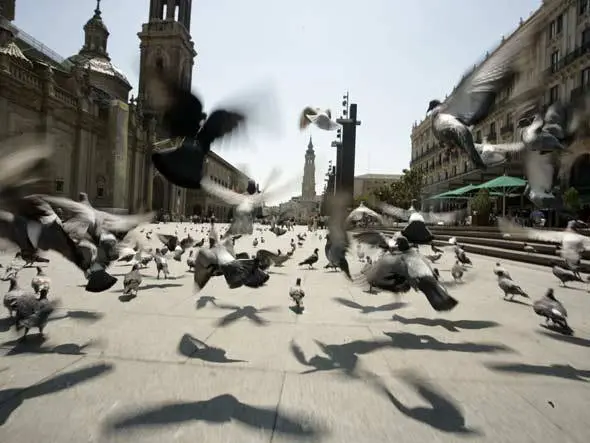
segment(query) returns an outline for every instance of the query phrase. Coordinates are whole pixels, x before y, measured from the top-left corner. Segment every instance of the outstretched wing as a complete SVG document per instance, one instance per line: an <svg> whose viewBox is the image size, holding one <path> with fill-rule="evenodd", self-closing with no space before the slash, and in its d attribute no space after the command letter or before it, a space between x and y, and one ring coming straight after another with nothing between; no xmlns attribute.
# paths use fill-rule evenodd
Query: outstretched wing
<svg viewBox="0 0 590 443"><path fill-rule="evenodd" d="M217 184L207 177L204 177L201 181L201 185L204 190L208 193L220 199L233 206L237 206L244 202L246 196L237 193L229 189L223 187Z"/></svg>

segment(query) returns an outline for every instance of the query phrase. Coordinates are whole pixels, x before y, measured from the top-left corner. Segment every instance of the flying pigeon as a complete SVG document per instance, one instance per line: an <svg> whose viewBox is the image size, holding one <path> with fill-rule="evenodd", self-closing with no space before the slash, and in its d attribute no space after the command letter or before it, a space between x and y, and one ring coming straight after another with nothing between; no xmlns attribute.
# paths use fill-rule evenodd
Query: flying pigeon
<svg viewBox="0 0 590 443"><path fill-rule="evenodd" d="M162 121L164 127L169 136L178 139L176 146L160 149L152 154L152 161L156 169L170 182L183 188L194 189L199 189L201 180L204 161L210 150L213 142L233 132L246 121L246 113L242 109L233 108L213 110L208 117L204 112L201 100L185 87L181 87L176 79L165 77L161 69L153 69L146 77L151 93L150 98L155 110L163 116Z"/></svg>
<svg viewBox="0 0 590 443"><path fill-rule="evenodd" d="M520 72L524 72L525 67L521 53L527 47L531 47L536 41L540 33L537 28L532 26L524 29L522 33L508 40L474 70L465 75L452 95L443 104L438 100L431 100L426 111L431 113L431 122L433 135L441 143L450 147L457 147L464 151L478 168L486 169L486 165L481 156L476 150L470 127L480 123L489 115L495 102L496 94L503 89L514 79L514 75Z"/></svg>
<svg viewBox="0 0 590 443"><path fill-rule="evenodd" d="M459 303L447 291L445 287L439 282L433 270L427 260L421 256L417 249L411 247L407 239L403 236L398 236L396 242L400 253L384 255L365 271L364 277L371 286L387 291L398 293L407 292L411 287L424 294L433 308L438 311L450 311Z"/></svg>
<svg viewBox="0 0 590 443"><path fill-rule="evenodd" d="M299 125L300 130L304 130L312 123L320 129L327 131L333 131L341 128L341 125L332 120L331 112L329 109L323 110L319 108L315 108L307 105L303 110L300 116Z"/></svg>

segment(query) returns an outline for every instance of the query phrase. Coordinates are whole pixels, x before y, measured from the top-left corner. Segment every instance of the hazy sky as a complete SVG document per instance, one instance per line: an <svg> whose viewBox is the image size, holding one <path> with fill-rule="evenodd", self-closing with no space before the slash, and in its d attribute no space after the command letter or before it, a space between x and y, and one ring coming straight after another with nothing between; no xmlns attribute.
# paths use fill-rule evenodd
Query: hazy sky
<svg viewBox="0 0 590 443"><path fill-rule="evenodd" d="M276 91L281 133L250 134L251 143L217 149L218 153L234 164L248 164L248 170L258 180L263 181L273 166L283 167L286 177L301 175L310 131L299 133L297 122L300 111L306 105L330 107L336 115L340 113L342 94L349 89L352 102L358 103L359 117L362 123L357 132L356 173L397 173L409 165L411 123L423 118L431 98L444 98L466 69L517 26L520 17L527 18L542 0L366 0L361 2L350 0L193 0L191 32L198 53L193 74L193 88L203 96L206 110L253 85L268 84ZM64 57L77 53L83 44L83 25L92 16L96 0L17 0L16 24ZM103 21L110 31L108 50L112 60L128 77L132 85L136 87L139 71L139 40L136 34L148 17L149 0L102 0ZM329 146L334 134L312 129L316 155L316 182L318 193L323 187L323 177L330 159L335 159L335 150Z"/></svg>

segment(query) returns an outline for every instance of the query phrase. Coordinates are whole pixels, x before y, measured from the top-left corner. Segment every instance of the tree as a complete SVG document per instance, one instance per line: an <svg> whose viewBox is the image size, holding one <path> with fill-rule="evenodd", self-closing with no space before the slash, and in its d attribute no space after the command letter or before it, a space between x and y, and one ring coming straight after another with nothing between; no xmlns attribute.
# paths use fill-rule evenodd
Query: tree
<svg viewBox="0 0 590 443"><path fill-rule="evenodd" d="M579 211L580 207L579 194L577 190L573 187L570 187L564 192L563 197L565 205L568 209L575 212Z"/></svg>
<svg viewBox="0 0 590 443"><path fill-rule="evenodd" d="M472 224L482 226L489 225L489 220L490 213L492 206L492 202L489 193L488 189L481 189L474 197L470 199L470 205L472 212Z"/></svg>
<svg viewBox="0 0 590 443"><path fill-rule="evenodd" d="M412 200L420 200L423 184L423 174L420 170L416 169L404 169L399 180L392 183L388 186L378 189L374 193L381 200L394 206L406 209L410 207Z"/></svg>

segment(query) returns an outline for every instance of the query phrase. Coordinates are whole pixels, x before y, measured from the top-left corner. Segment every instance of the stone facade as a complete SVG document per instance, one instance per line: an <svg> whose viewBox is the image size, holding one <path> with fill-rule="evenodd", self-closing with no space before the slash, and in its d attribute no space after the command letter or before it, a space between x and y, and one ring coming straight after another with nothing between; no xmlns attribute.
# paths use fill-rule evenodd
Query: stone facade
<svg viewBox="0 0 590 443"><path fill-rule="evenodd" d="M481 141L486 140L493 143L501 143L519 140L520 134L515 125L523 115L531 111L524 106L533 98L540 98L546 106L561 98L567 100L590 87L590 0L546 0L526 21L521 19L518 28L501 42L499 47L510 39L515 37L526 28L534 26L542 30L542 35L536 46L522 54L525 65L524 73L514 82L498 94L493 110L487 118L473 129L474 139ZM412 144L411 167L417 167L425 172L423 197L427 197L469 184L478 184L504 173L520 177L524 176L523 160L520 154L514 155L504 164L489 168L484 172L477 170L463 152L444 152L432 135L430 117L413 126L411 137ZM590 163L590 140L579 140L562 160L560 172L562 187L574 186L583 195L590 197L590 177L580 172Z"/></svg>
<svg viewBox="0 0 590 443"><path fill-rule="evenodd" d="M195 53L189 32L191 0L150 0L149 21L140 31L141 65L138 99L129 98L131 86L123 73L112 63L107 50L109 32L102 19L99 0L93 15L84 27L84 43L78 54L65 59L14 25L15 0L0 0L0 140L10 135L35 130L43 130L56 150L51 171L52 193L74 198L82 191L87 193L94 206L120 212L154 209L174 213L193 214L197 208L205 214L210 210L220 217L228 213L228 206L220 201L214 203L200 192L189 192L171 185L155 172L151 162L151 154L165 137L158 124L158 116L150 111L149 92L145 90L145 69L161 62L165 68L175 70L180 81L190 87ZM245 189L247 179L241 172L213 152L205 166L207 174L235 189Z"/></svg>
<svg viewBox="0 0 590 443"><path fill-rule="evenodd" d="M399 180L401 176L400 174L375 174L369 173L364 175L355 176L354 183L354 197L356 198L362 196L370 196L372 192L382 187L391 185L394 182Z"/></svg>

